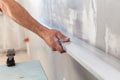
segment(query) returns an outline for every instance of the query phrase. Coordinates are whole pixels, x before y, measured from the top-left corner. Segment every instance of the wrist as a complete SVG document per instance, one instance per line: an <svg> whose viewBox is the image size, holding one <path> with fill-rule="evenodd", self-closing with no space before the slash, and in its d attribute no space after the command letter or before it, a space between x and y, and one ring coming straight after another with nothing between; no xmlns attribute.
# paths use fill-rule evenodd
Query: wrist
<svg viewBox="0 0 120 80"><path fill-rule="evenodd" d="M43 40L45 37L48 33L50 29L47 28L43 26L42 27L38 29L38 34Z"/></svg>

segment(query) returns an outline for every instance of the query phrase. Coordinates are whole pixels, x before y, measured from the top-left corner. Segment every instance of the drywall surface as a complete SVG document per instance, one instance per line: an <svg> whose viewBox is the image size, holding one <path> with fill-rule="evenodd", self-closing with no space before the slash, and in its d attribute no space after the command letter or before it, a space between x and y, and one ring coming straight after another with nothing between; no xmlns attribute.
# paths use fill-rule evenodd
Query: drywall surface
<svg viewBox="0 0 120 80"><path fill-rule="evenodd" d="M82 39L88 43L106 52L106 54L110 54L120 59L120 44L119 46L120 40L120 21L119 15L120 13L119 9L120 7L119 3L120 1L118 0L40 0L41 2L40 6L41 11L39 16L40 20L43 20L48 25L54 27L62 31L65 31L80 39Z"/></svg>
<svg viewBox="0 0 120 80"><path fill-rule="evenodd" d="M60 53L51 51L51 49L47 46L45 42L37 36L35 34L29 33L30 41L30 47L31 55L33 60L35 59L36 61L36 59L40 60L41 63L45 71L48 78L48 80L98 80L92 75L85 69L75 60L70 56L67 53L61 54Z"/></svg>
<svg viewBox="0 0 120 80"><path fill-rule="evenodd" d="M120 18L119 19L120 10L119 12L120 4L119 6L120 1L118 0L33 0L15 0L17 1L24 7L25 7L32 16L37 20L39 20L45 22L45 24L57 29L63 31L67 32L72 35L79 39L82 39L88 43L106 52L106 54L110 54L114 56L119 59L120 59L120 45L119 47L120 39L120 31L119 33L120 26L119 28L120 22L119 24ZM49 48L44 42L44 41L34 34L26 30L25 32L27 33L30 38L30 48L32 55L33 59L40 59L41 63L44 68L49 79L50 80L95 80L95 78L88 72L83 68L73 59L69 56L70 55L64 54L62 55L57 53L53 53Z"/></svg>
<svg viewBox="0 0 120 80"><path fill-rule="evenodd" d="M31 32L26 30L25 32L27 33L30 39L30 50L32 58L32 59L36 59L40 60L41 63L45 71L48 78L48 80L96 80L96 78L92 75L78 63L73 58L67 54L60 54L56 52L51 51L51 50L42 39L35 34ZM29 13L36 19L40 19L45 16L41 16L43 15L43 11L44 7L48 7L45 5L49 5L46 3L44 6L43 1L44 0L27 0L29 1L24 0L20 0L20 2L19 3L28 10ZM47 14L50 14L45 12L44 13L45 15L46 13L46 18L48 19L50 18L47 18Z"/></svg>

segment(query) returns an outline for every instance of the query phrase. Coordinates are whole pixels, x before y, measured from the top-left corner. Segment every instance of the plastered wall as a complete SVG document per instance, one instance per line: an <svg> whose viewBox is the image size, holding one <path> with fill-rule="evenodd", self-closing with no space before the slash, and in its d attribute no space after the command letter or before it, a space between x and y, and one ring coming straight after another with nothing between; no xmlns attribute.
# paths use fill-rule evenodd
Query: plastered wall
<svg viewBox="0 0 120 80"><path fill-rule="evenodd" d="M119 16L120 12L119 10L120 6L119 4L120 2L119 0L33 0L26 0L24 1L20 0L23 5L30 13L35 19L45 22L45 24L53 27L58 29L62 31L65 31L74 36L78 38L83 40L89 44L94 46L106 52L105 54L109 54L119 59L120 57L120 45L119 47L120 39L120 34L119 30L120 20ZM32 33L28 32L28 36L29 35L31 39L30 46L32 55L34 59L36 58L40 59L43 66L49 79L52 80L92 80L96 79L83 68L73 59L68 55L66 54L64 55L54 54L43 41ZM32 43L35 42L37 43Z"/></svg>
<svg viewBox="0 0 120 80"><path fill-rule="evenodd" d="M51 50L42 39L35 34L27 30L25 31L28 36L30 39L30 49L31 55L33 60L37 60L36 59L40 60L41 64L42 64L43 68L45 71L48 78L48 80L96 80L96 78L85 69L70 56L67 54L60 54L56 52L51 51ZM25 1L21 0L18 0L19 2L36 20L44 20L47 26L48 24L49 26L49 22L50 16L47 14L52 14L48 12L45 12L48 11L49 11L49 8L48 10L46 9L48 8L44 9L44 8L48 6L48 3L47 2L50 2L48 1L45 2L47 3L42 3L45 1L43 0L26 0L28 1L24 0ZM49 20L47 20L45 21L44 17ZM46 10L46 11L43 11L45 10ZM44 15L45 13L46 15Z"/></svg>
<svg viewBox="0 0 120 80"><path fill-rule="evenodd" d="M120 21L119 13L120 14L119 8L120 10L119 0L45 0L41 0L42 5L42 11L40 17L40 19L45 21L48 25L55 27L60 30L62 31L66 31L76 37L82 39L88 43L106 52L106 54L109 54L119 59L120 57L120 45L119 47L120 39Z"/></svg>

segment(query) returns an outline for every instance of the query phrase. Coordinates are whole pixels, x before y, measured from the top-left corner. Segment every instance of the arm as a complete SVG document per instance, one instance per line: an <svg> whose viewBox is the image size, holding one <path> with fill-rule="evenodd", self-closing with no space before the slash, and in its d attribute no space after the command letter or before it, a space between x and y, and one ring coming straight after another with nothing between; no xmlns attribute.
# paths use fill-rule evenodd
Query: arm
<svg viewBox="0 0 120 80"><path fill-rule="evenodd" d="M53 50L61 52L61 53L64 52L64 51L61 44L58 39L60 39L60 40L65 42L70 40L68 39L70 38L68 38L65 36L60 32L56 30L50 29L47 28L43 26L34 19L22 6L13 0L0 0L0 8L2 9L3 13L10 17L12 19L19 24L32 31L38 35L43 39L44 39L44 40L52 49Z"/></svg>

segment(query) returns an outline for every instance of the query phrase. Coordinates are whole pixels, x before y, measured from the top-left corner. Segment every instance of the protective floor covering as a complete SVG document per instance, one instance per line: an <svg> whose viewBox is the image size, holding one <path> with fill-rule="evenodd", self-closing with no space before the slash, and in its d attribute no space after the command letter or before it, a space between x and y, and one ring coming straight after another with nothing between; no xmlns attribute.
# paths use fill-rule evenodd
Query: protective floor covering
<svg viewBox="0 0 120 80"><path fill-rule="evenodd" d="M14 67L8 67L4 65L1 65L0 68L0 80L47 80L47 78L42 68L42 66L41 66L39 61L30 61L32 62L27 62L15 64L17 65Z"/></svg>

